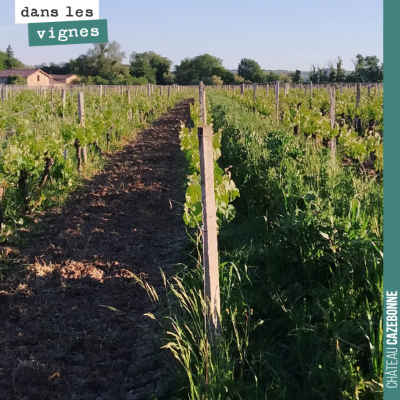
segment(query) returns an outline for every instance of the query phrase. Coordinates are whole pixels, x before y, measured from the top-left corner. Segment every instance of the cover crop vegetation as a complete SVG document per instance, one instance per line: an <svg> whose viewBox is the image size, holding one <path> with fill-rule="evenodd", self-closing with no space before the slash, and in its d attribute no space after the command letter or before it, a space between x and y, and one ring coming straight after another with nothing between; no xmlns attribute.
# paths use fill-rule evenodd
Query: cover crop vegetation
<svg viewBox="0 0 400 400"><path fill-rule="evenodd" d="M342 92L337 101L338 128L334 136L325 120L326 89L314 91L313 100L295 90L281 101L279 122L273 107L273 98L258 96L255 103L250 91L242 96L220 91L207 91L209 120L219 142L221 133L221 153L216 170L230 167L231 177L240 194L229 199L236 210L234 221L221 221L219 233L222 337L218 343L209 345L204 324L203 280L199 240L192 240L196 246L194 265L185 267L170 286L182 309L182 313L173 313L167 346L183 366L184 398L199 399L295 399L303 400L382 399L382 261L383 188L381 178L382 164L375 161L375 174L366 174L359 164L373 152L377 153L382 143L382 95L374 92L369 99L364 91L356 113L353 94ZM353 157L351 140L359 141L368 149L350 165L342 162L349 154ZM333 137L341 133L334 158L321 139ZM187 210L193 209L191 196L186 197L185 220L190 226ZM360 130L355 129L349 121L356 117L364 119ZM188 128L181 134L182 148L187 152ZM196 104L191 112L196 131L198 113ZM375 119L374 132L370 132L369 119ZM300 134L295 135L293 127L300 124ZM341 112L345 113L345 122L340 124ZM304 122L312 119L311 130ZM191 158L195 160L199 153L191 152ZM300 99L303 106L296 107ZM189 177L188 191L192 183Z"/></svg>
<svg viewBox="0 0 400 400"><path fill-rule="evenodd" d="M137 131L172 106L183 97L183 93L175 92L169 97L154 93L150 99L146 93L131 94L131 104L129 104L127 94L108 93L106 97L100 98L98 92L85 92L84 110L85 125L80 124L77 95L66 94L65 108L59 92L55 93L53 103L33 91L22 91L0 104L0 150L1 154L0 173L0 185L2 197L3 223L3 240L18 227L27 222L25 217L27 212L31 213L63 201L67 195L81 180L77 170L82 162L82 148L87 146L88 156L82 172L85 176L89 176L104 163L102 153L115 150L128 139L134 137Z"/></svg>

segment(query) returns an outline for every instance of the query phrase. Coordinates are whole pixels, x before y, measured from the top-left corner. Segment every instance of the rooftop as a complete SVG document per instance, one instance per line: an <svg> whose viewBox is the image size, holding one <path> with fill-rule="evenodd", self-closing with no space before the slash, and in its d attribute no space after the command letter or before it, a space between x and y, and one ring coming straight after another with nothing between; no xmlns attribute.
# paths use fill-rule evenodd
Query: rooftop
<svg viewBox="0 0 400 400"><path fill-rule="evenodd" d="M9 69L1 71L0 72L0 78L8 77L12 75L19 75L24 77L28 77L34 73L39 71L46 75L48 75L43 71L39 69Z"/></svg>

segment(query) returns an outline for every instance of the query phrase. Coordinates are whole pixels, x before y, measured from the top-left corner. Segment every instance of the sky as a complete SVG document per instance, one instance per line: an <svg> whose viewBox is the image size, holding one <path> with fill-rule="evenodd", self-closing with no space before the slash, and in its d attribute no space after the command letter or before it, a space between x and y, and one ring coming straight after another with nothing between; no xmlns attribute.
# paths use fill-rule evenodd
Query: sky
<svg viewBox="0 0 400 400"><path fill-rule="evenodd" d="M374 54L383 61L383 0L336 0L332 1L308 0L282 0L278 1L264 0L204 0L200 1L182 0L100 0L100 18L108 20L109 41L117 40L127 55L125 62L129 62L129 55L133 52L153 51L167 57L176 65L185 58L207 53L222 59L225 68L236 69L242 57L254 59L265 69L299 70L308 71L312 63L323 67L327 61L342 57L345 70L353 70L352 59L359 53L365 56ZM63 62L85 53L92 45L66 45L42 47L28 47L28 25L15 25L14 0L0 0L0 50L4 51L10 43L16 57L28 65L53 62Z"/></svg>

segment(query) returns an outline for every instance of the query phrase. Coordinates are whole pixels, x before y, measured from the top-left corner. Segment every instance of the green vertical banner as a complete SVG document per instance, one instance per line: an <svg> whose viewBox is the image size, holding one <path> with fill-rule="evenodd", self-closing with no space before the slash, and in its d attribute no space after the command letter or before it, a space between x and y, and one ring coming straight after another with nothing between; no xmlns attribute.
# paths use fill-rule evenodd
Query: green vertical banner
<svg viewBox="0 0 400 400"><path fill-rule="evenodd" d="M398 300L400 292L400 176L399 152L400 148L400 83L399 77L400 59L400 50L398 42L400 35L400 0L384 0L384 128L385 132L384 139L384 250L385 254L384 265L384 290L383 297L384 305L383 328L384 353L383 364L384 400L400 400L399 364L398 305Z"/></svg>

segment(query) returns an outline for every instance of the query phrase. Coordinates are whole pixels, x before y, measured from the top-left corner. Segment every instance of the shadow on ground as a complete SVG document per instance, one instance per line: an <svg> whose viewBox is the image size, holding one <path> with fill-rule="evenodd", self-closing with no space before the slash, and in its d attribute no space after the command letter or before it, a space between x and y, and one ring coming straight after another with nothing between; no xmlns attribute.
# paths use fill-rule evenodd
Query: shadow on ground
<svg viewBox="0 0 400 400"><path fill-rule="evenodd" d="M28 238L27 247L21 251L20 261L29 266L7 276L0 286L0 399L130 400L148 400L153 395L170 400L170 379L166 373L166 361L157 344L157 324L142 315L152 310L151 302L141 288L133 284L132 273L145 277L160 293L163 289L160 269L170 274L173 264L180 262L186 235L181 215L183 209L174 202L184 203L184 192L182 183L185 161L180 149L178 136L180 121L189 120L189 100L185 100L161 118L150 128L142 132L137 139L113 156L104 171L95 176L59 213L50 215L42 222L39 230Z"/></svg>

